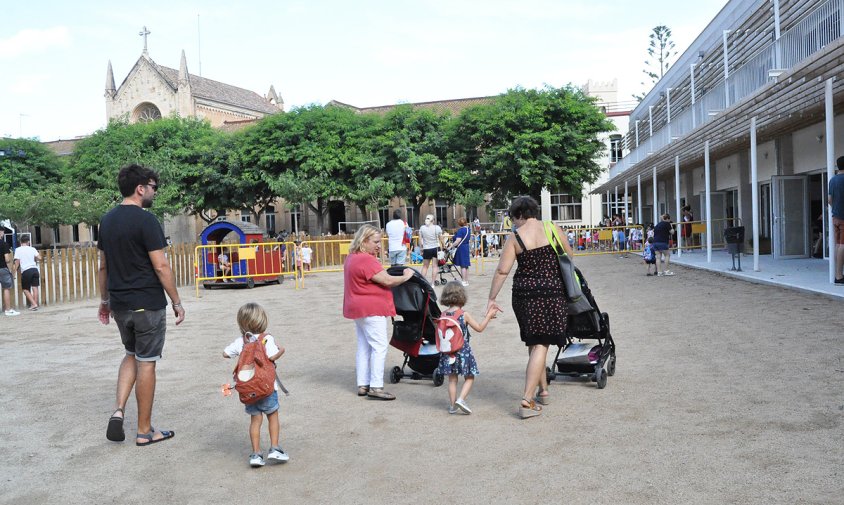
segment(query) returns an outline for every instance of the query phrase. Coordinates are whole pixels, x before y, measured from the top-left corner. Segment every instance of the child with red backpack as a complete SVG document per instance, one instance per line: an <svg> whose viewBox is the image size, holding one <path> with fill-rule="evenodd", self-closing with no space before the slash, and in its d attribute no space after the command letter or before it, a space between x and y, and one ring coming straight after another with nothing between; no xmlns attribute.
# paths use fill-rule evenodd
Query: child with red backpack
<svg viewBox="0 0 844 505"><path fill-rule="evenodd" d="M437 322L437 347L441 354L438 372L444 376L448 376L448 392L450 401L449 414L463 413L471 415L472 411L466 403L466 399L473 385L475 376L479 373L475 357L470 346L470 335L469 328L477 332L482 332L491 320L495 318L497 309L491 308L482 321L478 322L462 309L467 301L466 290L460 281L451 281L446 284L440 296L440 304L449 307L442 311L441 317ZM464 375L464 382L458 398L457 394L458 375Z"/></svg>
<svg viewBox="0 0 844 505"><path fill-rule="evenodd" d="M272 335L266 332L268 325L268 318L264 309L258 303L247 303L240 308L237 315L237 322L242 335L227 346L223 352L225 358L239 358L234 373L235 388L245 406L246 413L251 416L249 432L253 452L249 457L249 466L258 467L265 465L260 443L260 432L263 416L266 414L271 445L267 458L279 462L285 462L290 459L279 444L280 425L278 412L279 404L277 391L279 387L275 370L275 361L285 353L284 348L277 345Z"/></svg>

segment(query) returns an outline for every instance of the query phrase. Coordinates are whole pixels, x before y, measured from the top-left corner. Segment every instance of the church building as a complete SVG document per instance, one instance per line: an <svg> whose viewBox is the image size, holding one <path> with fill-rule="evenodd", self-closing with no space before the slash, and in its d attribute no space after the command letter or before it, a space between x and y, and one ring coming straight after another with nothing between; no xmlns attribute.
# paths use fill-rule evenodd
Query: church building
<svg viewBox="0 0 844 505"><path fill-rule="evenodd" d="M193 117L208 120L215 129L231 123L256 120L268 115L283 111L283 102L271 84L266 97L252 91L189 73L184 51L182 51L178 70L157 64L150 58L145 44L144 51L118 88L115 84L111 62L108 63L105 90L106 116L108 120L125 118L132 122L153 120L175 113L182 117Z"/></svg>

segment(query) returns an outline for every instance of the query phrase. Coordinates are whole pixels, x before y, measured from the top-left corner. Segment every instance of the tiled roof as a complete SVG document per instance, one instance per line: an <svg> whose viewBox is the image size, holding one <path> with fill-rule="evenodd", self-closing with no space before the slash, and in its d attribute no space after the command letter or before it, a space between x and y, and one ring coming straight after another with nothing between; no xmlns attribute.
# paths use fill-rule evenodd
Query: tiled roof
<svg viewBox="0 0 844 505"><path fill-rule="evenodd" d="M440 113L448 112L452 114L456 114L467 108L478 105L485 105L490 104L498 97L494 96L488 96L486 97L478 97L436 101L411 103L407 104L417 108L428 109ZM396 105L389 105L369 107L356 107L333 99L328 105L331 105L350 108L359 113L375 113L384 114L398 106Z"/></svg>
<svg viewBox="0 0 844 505"><path fill-rule="evenodd" d="M258 122L258 119L248 119L244 120L236 120L228 121L230 120L223 121L222 125L218 129L229 132L233 132L238 131L250 125Z"/></svg>
<svg viewBox="0 0 844 505"><path fill-rule="evenodd" d="M60 140L43 142L43 145L53 151L57 156L67 156L73 153L76 145L79 141L83 140L84 137L67 140Z"/></svg>
<svg viewBox="0 0 844 505"><path fill-rule="evenodd" d="M189 75L191 90L194 97L206 99L266 114L272 114L282 111L280 109L258 94L248 90L192 74ZM150 60L174 90L178 87L179 70L174 69L156 64Z"/></svg>

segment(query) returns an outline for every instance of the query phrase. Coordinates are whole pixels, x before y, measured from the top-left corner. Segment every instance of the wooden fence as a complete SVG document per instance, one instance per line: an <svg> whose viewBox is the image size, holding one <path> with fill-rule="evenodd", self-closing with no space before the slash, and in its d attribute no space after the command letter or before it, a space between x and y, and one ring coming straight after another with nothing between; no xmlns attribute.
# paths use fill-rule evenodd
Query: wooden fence
<svg viewBox="0 0 844 505"><path fill-rule="evenodd" d="M98 250L94 247L76 247L70 248L40 250L41 259L39 264L40 282L39 305L44 306L96 298L100 295L97 284L98 258ZM195 244L180 244L169 247L166 251L178 287L193 285L195 275L194 254ZM27 307L21 287L20 273L12 289L12 305L19 309Z"/></svg>

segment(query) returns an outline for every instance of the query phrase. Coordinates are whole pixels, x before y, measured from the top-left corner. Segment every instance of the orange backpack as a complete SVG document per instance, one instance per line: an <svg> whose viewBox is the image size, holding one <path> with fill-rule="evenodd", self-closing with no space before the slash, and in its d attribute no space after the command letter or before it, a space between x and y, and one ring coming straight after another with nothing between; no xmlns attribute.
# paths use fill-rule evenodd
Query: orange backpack
<svg viewBox="0 0 844 505"><path fill-rule="evenodd" d="M250 341L247 335L243 336L244 344L233 373L234 387L238 392L240 401L245 404L253 404L270 396L275 390L276 373L274 364L267 355L264 339L266 333L261 333L256 340Z"/></svg>
<svg viewBox="0 0 844 505"><path fill-rule="evenodd" d="M437 349L440 353L451 354L456 354L464 345L464 337L463 330L460 324L459 319L463 313L463 309L458 309L451 315L444 314L436 320L436 345Z"/></svg>

